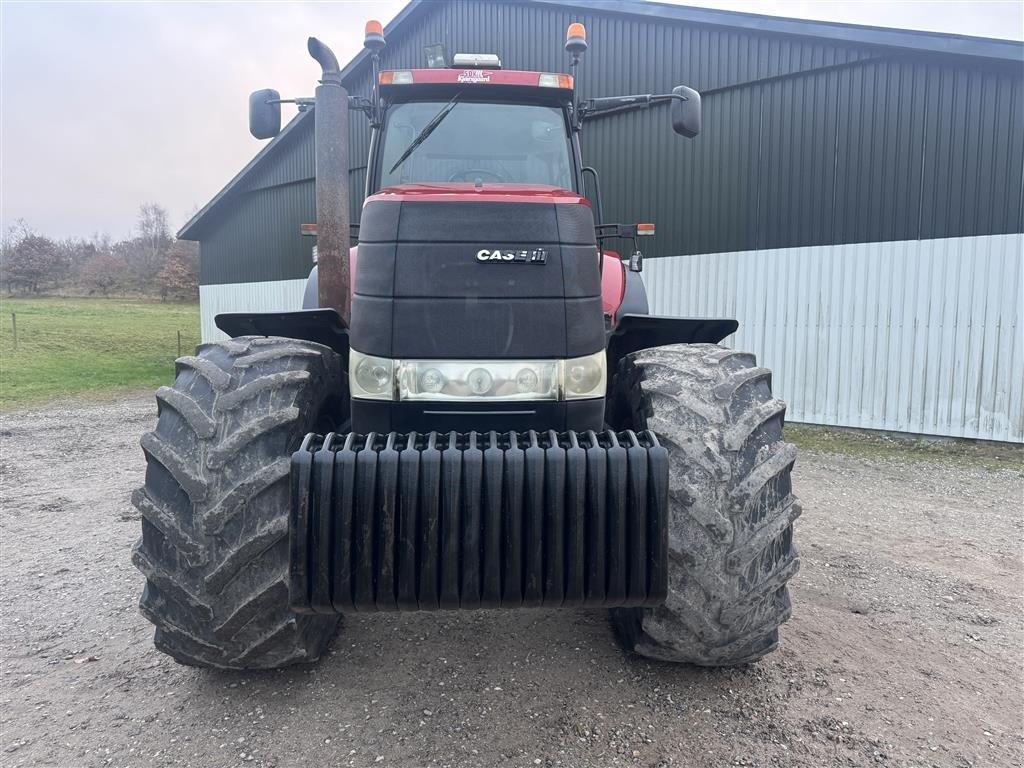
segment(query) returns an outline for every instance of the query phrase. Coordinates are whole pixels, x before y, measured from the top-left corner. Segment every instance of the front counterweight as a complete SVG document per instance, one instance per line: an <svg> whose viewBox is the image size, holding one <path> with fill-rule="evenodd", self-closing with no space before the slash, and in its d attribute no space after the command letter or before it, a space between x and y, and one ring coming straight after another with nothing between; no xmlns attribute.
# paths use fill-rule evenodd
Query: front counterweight
<svg viewBox="0 0 1024 768"><path fill-rule="evenodd" d="M661 605L667 593L667 529L668 455L652 432L533 432L308 435L291 462L292 506L290 517L290 600L293 610L309 613L336 613L356 611L585 606L632 607Z"/></svg>

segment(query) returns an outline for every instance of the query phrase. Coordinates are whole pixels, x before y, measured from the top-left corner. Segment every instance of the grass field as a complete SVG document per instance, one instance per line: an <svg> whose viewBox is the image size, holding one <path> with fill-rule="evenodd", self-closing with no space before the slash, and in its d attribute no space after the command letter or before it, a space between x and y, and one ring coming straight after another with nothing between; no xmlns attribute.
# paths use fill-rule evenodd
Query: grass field
<svg viewBox="0 0 1024 768"><path fill-rule="evenodd" d="M40 298L36 299L3 298L0 302L0 409L9 409L37 403L66 395L91 393L100 394L130 389L151 388L172 382L174 371L173 362L178 353L178 331L182 336L182 354L190 354L200 339L198 305L141 300ZM15 350L11 312L16 314L18 344Z"/></svg>

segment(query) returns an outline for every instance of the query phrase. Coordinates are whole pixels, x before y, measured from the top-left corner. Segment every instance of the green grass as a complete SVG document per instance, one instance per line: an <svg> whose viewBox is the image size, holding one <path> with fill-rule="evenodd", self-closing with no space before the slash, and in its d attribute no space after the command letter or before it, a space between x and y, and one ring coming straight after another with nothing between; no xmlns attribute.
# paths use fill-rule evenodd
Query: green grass
<svg viewBox="0 0 1024 768"><path fill-rule="evenodd" d="M800 449L820 453L830 453L871 460L906 462L941 462L963 467L972 467L993 470L1008 469L1024 476L1024 445L960 439L929 438L800 424L786 424L785 437Z"/></svg>
<svg viewBox="0 0 1024 768"><path fill-rule="evenodd" d="M200 339L198 305L125 299L0 298L0 409L6 410L43 402L67 395L106 394L121 390L154 388L172 381L174 373L173 362L178 353L177 331L182 332L182 354L190 354ZM16 313L18 346L14 349L11 312Z"/></svg>

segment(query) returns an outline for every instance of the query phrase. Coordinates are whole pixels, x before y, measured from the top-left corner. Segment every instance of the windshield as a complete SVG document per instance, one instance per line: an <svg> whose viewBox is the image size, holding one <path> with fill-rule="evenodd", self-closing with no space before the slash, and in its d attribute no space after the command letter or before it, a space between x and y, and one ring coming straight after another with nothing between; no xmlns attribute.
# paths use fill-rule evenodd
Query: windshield
<svg viewBox="0 0 1024 768"><path fill-rule="evenodd" d="M381 187L417 182L520 183L548 185L572 190L572 169L569 138L563 113L559 107L539 105L486 103L465 101L434 100L394 104L390 107L383 142L381 170ZM448 112L424 139L419 134L448 107ZM422 142L408 153L418 136Z"/></svg>

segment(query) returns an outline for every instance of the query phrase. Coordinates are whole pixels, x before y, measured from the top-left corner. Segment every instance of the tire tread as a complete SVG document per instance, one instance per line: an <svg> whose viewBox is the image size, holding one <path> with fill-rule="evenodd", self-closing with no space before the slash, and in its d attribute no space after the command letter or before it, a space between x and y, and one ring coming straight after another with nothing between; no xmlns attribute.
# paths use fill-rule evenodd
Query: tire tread
<svg viewBox="0 0 1024 768"><path fill-rule="evenodd" d="M143 535L133 551L133 562L148 580L140 602L140 612L156 626L154 641L158 648L183 663L195 666L239 669L268 668L316 660L333 634L336 618L295 616L288 607L287 583L288 547L280 545L287 535L288 496L284 482L288 475L290 445L312 428L330 396L340 396L343 385L339 356L325 346L291 339L245 337L199 346L196 355L178 359L175 384L157 391L158 419L156 428L140 440L147 460L146 484L131 497L143 520Z"/></svg>
<svg viewBox="0 0 1024 768"><path fill-rule="evenodd" d="M694 344L646 349L623 358L612 387L611 415L615 428L653 429L670 454L670 594L664 605L651 609L613 609L612 620L626 648L655 659L707 666L731 666L753 662L778 647L778 627L789 618L791 608L787 584L800 568L791 529L802 509L791 491L790 475L796 459L795 448L781 439L786 404L771 395L771 371L756 366L755 356L716 345Z"/></svg>

